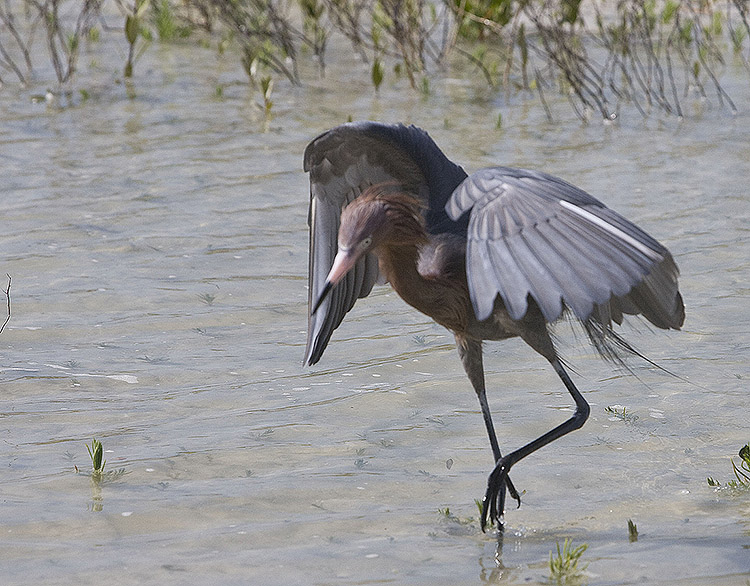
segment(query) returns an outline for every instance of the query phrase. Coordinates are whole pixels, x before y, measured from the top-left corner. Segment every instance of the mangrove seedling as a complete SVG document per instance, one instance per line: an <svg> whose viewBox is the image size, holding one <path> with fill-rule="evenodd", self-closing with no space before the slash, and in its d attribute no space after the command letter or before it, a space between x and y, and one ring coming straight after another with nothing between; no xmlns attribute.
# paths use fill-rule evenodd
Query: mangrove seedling
<svg viewBox="0 0 750 586"><path fill-rule="evenodd" d="M581 557L588 547L586 543L574 548L572 546L572 541L566 538L561 551L559 542L556 543L557 555L555 556L553 551L550 551L550 559L549 563L550 575L550 582L559 586L580 583L584 572L588 564L579 567L579 562Z"/></svg>
<svg viewBox="0 0 750 586"><path fill-rule="evenodd" d="M635 423L639 418L638 416L628 412L626 406L616 405L612 405L605 408L605 412L612 416L611 420L619 419L626 423Z"/></svg>
<svg viewBox="0 0 750 586"><path fill-rule="evenodd" d="M382 61L376 57L373 63L371 75L373 84L375 88L376 92L378 92L379 88L383 81L384 77L384 67Z"/></svg>
<svg viewBox="0 0 750 586"><path fill-rule="evenodd" d="M628 529L629 541L632 543L638 541L638 532L636 524L630 519L628 519Z"/></svg>
<svg viewBox="0 0 750 586"><path fill-rule="evenodd" d="M132 11L127 14L124 28L125 36L129 46L127 60L125 65L123 74L125 78L131 78L133 74L133 70L134 64L140 56L145 48L145 44L141 46L140 50L136 52L136 46L139 36L143 36L144 30L142 26L143 19L149 7L150 0L136 0L132 7Z"/></svg>
<svg viewBox="0 0 750 586"><path fill-rule="evenodd" d="M745 445L739 450L740 464L736 465L733 459L731 461L736 480L730 480L723 485L718 481L711 477L707 477L707 483L712 487L717 488L740 489L750 489L750 443Z"/></svg>
<svg viewBox="0 0 750 586"><path fill-rule="evenodd" d="M263 76L260 81L260 87L264 103L264 108L266 116L269 115L273 105L273 101L271 99L273 88L273 80L271 76Z"/></svg>
<svg viewBox="0 0 750 586"><path fill-rule="evenodd" d="M98 477L102 476L106 462L103 458L103 447L100 441L93 438L90 446L86 444L92 463L93 471L92 475Z"/></svg>
<svg viewBox="0 0 750 586"><path fill-rule="evenodd" d="M448 507L443 508L439 508L438 513L441 519L442 520L454 525L465 526L470 526L476 523L478 518L470 517L460 517L452 512Z"/></svg>

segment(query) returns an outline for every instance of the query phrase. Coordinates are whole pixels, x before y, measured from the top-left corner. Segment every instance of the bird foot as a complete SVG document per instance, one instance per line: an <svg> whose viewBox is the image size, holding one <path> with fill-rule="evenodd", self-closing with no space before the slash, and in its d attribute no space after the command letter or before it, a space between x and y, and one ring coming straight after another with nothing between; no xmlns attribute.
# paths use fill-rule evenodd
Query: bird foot
<svg viewBox="0 0 750 586"><path fill-rule="evenodd" d="M510 469L510 462L505 458L501 458L489 476L487 490L483 500L481 520L481 526L483 533L486 529L489 521L489 525L496 524L501 530L504 523L503 519L505 503L506 490L517 502L519 508L521 503L520 496L510 480L508 473Z"/></svg>
<svg viewBox="0 0 750 586"><path fill-rule="evenodd" d="M517 508L520 508L521 504L521 500L520 495L514 486L511 480L506 473L505 480L505 484L507 487L508 492L513 499L517 501Z"/></svg>

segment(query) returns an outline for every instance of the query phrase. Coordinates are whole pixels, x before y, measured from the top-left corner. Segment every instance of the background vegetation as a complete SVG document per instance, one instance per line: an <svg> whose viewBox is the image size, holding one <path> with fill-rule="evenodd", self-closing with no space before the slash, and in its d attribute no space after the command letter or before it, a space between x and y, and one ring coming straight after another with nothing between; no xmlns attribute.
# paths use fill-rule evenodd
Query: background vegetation
<svg viewBox="0 0 750 586"><path fill-rule="evenodd" d="M545 91L563 91L581 118L597 115L610 120L617 116L621 103L632 103L645 116L655 110L682 117L686 98L714 99L734 112L734 103L721 84L723 68L738 63L750 74L750 0L621 0L614 2L569 0L1 0L0 5L0 84L13 80L26 84L33 80L38 57L46 54L59 84L69 84L76 73L82 43L107 42L110 37L124 35L128 49L122 76L134 77L138 58L151 42L192 42L238 55L252 83L258 84L269 110L274 77L282 77L294 84L304 83L298 67L302 58L316 62L318 75L324 75L332 36L344 37L363 62L362 75L370 75L375 92L388 77L404 77L416 91L430 92L430 76L453 67L470 65L488 84L506 89L535 91L546 110Z"/></svg>

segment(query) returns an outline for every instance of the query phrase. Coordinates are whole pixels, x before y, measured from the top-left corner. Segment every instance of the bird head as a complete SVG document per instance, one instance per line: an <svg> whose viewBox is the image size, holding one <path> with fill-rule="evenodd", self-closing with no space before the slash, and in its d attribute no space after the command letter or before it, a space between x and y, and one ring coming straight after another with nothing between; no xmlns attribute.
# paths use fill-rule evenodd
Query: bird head
<svg viewBox="0 0 750 586"><path fill-rule="evenodd" d="M417 244L426 239L420 203L415 197L397 190L392 185L381 185L368 188L356 199L343 209L338 234L338 250L324 286L313 308L314 314L332 288L339 283L361 258L383 244Z"/></svg>

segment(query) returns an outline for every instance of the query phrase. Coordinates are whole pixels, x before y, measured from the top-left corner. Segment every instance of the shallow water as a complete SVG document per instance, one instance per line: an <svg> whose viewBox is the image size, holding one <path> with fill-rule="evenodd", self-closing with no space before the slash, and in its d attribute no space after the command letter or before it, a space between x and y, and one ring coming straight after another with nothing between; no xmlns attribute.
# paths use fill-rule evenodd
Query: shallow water
<svg viewBox="0 0 750 586"><path fill-rule="evenodd" d="M584 556L589 584L744 584L750 575L750 503L748 495L710 489L705 478L732 479L730 459L750 437L750 302L750 108L746 77L730 69L724 79L741 112L734 116L714 105L697 106L686 120L642 119L631 109L617 125L580 124L563 99L547 96L557 120L549 124L534 97L493 93L476 81L445 78L425 100L397 82L375 96L365 81L352 81L349 62L332 63L325 78L294 89L279 80L269 120L232 59L192 47L152 47L137 65L133 84L115 82L122 55L96 54L76 82L90 94L35 101L39 88L3 88L0 157L4 169L0 271L12 275L12 319L0 337L0 465L0 562L4 583L158 584L407 584L534 583L546 580L549 552L567 537L589 546ZM349 118L412 122L428 129L449 156L471 170L494 164L540 168L576 183L641 225L671 249L681 269L687 316L684 332L664 333L639 324L624 331L641 351L682 379L633 361L634 376L603 364L563 326L561 345L593 410L586 427L523 461L512 471L515 485L525 490L521 509L508 511L505 538L480 533L474 499L482 496L492 459L478 407L447 332L406 306L388 287L379 287L346 318L317 368L301 368L306 323L307 179L301 170L301 154L311 137ZM551 369L518 340L486 345L489 396L503 448L518 447L570 416L570 399ZM104 442L107 471L124 471L94 484L85 445L93 436ZM628 542L627 519L638 525L639 542ZM607 406L625 407L628 417L614 417Z"/></svg>

